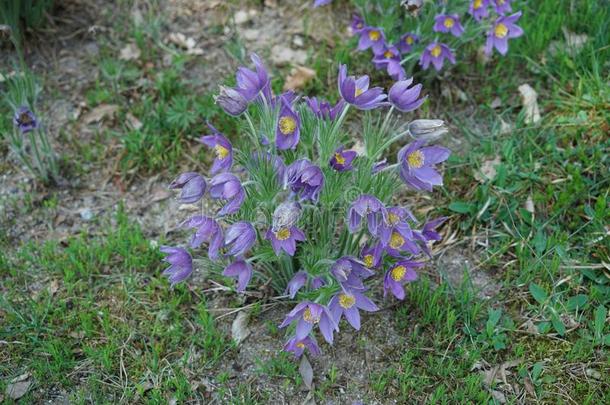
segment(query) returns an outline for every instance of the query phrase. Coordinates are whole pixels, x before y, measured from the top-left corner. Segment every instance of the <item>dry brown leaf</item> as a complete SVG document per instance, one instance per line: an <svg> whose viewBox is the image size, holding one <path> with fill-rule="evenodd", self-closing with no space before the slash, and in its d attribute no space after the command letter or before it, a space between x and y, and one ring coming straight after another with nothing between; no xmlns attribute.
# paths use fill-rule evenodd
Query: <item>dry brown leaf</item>
<svg viewBox="0 0 610 405"><path fill-rule="evenodd" d="M126 119L129 126L130 127L136 131L142 128L143 125L141 121L132 114L129 111L126 115Z"/></svg>
<svg viewBox="0 0 610 405"><path fill-rule="evenodd" d="M474 176L479 182L484 183L487 181L491 181L495 178L497 173L496 168L501 162L500 156L495 156L494 159L484 161L480 169L474 173Z"/></svg>
<svg viewBox="0 0 610 405"><path fill-rule="evenodd" d="M530 194L527 199L525 203L525 209L532 214L536 213L535 212L535 207L533 202L532 195Z"/></svg>
<svg viewBox="0 0 610 405"><path fill-rule="evenodd" d="M293 68L290 73L286 79L283 89L284 91L291 90L296 90L303 89L306 84L316 76L316 72L312 69L302 66L298 66Z"/></svg>
<svg viewBox="0 0 610 405"><path fill-rule="evenodd" d="M24 396L27 392L32 383L30 378L31 374L29 373L25 373L15 378L7 385L5 393L10 399L17 400Z"/></svg>
<svg viewBox="0 0 610 405"><path fill-rule="evenodd" d="M107 117L112 117L118 111L119 107L118 105L108 104L100 104L92 110L83 116L83 121L86 125L98 122L102 120Z"/></svg>
<svg viewBox="0 0 610 405"><path fill-rule="evenodd" d="M137 45L134 43L130 43L121 49L119 57L120 60L124 60L128 61L131 60L135 60L139 58L141 54L141 52Z"/></svg>
<svg viewBox="0 0 610 405"><path fill-rule="evenodd" d="M152 203L162 201L170 197L171 197L172 193L165 187L159 186L157 186L153 189L151 201Z"/></svg>
<svg viewBox="0 0 610 405"><path fill-rule="evenodd" d="M244 311L240 311L235 319L232 324L231 330L233 339L237 345L241 344L250 334L251 332L248 326L249 318L249 314Z"/></svg>
<svg viewBox="0 0 610 405"><path fill-rule="evenodd" d="M525 123L530 124L534 124L540 121L541 117L539 107L537 101L537 94L535 90L528 84L522 84L518 89L521 95L523 108L525 116Z"/></svg>
<svg viewBox="0 0 610 405"><path fill-rule="evenodd" d="M204 51L200 48L196 47L196 43L195 39L191 37L187 37L181 33L170 33L167 38L169 42L174 44L181 48L185 49L189 55L202 55Z"/></svg>
<svg viewBox="0 0 610 405"><path fill-rule="evenodd" d="M59 290L59 284L58 280L55 279L51 281L51 282L47 288L49 295L52 296Z"/></svg>

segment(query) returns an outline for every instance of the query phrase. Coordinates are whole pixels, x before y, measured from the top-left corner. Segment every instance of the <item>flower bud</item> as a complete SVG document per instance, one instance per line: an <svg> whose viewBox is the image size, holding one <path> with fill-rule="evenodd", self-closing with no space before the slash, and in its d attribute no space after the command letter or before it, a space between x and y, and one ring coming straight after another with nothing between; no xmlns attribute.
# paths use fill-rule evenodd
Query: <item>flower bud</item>
<svg viewBox="0 0 610 405"><path fill-rule="evenodd" d="M411 136L415 139L420 140L431 141L436 139L447 133L448 129L445 125L444 120L434 119L431 120L427 119L419 119L413 121L408 124L408 131Z"/></svg>
<svg viewBox="0 0 610 405"><path fill-rule="evenodd" d="M235 89L223 86L220 86L220 91L219 95L215 97L215 102L227 113L233 116L237 116L243 113L247 109L248 103L241 93L236 90Z"/></svg>
<svg viewBox="0 0 610 405"><path fill-rule="evenodd" d="M288 201L279 205L275 210L273 214L272 231L277 231L280 229L289 228L295 225L299 219L301 214L301 206L298 202Z"/></svg>

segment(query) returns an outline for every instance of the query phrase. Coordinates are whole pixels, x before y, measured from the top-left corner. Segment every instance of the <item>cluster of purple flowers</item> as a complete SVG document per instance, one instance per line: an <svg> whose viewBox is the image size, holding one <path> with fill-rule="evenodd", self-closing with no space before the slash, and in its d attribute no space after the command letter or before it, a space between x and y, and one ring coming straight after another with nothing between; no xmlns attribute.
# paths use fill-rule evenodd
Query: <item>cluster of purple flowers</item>
<svg viewBox="0 0 610 405"><path fill-rule="evenodd" d="M303 103L291 92L275 96L271 91L268 73L257 56L252 55L255 71L241 66L237 72L235 88L222 87L216 102L230 115L245 115L254 135L262 131L255 130L248 108L265 112L260 116L269 117L276 127L272 139L258 139L248 164L265 165L273 172L272 180L280 190L272 201L265 201L272 209L271 224L244 220L243 205L252 198L255 206L260 203L248 189L256 180L248 175L248 170L233 170L244 151L237 150L225 136L210 125L211 134L201 138L201 142L214 152L210 178L195 172L182 173L170 184L170 188L180 190L178 200L186 204L197 203L207 196L220 205L213 215L196 215L183 222L182 227L195 230L189 242L191 250L207 243L209 261L226 264L222 275L236 279L236 291L246 291L261 257L270 258L252 253L256 246L269 248L278 259L292 257L291 263L299 263L286 287L287 296L303 298L286 316L280 327L291 327L292 332L284 348L299 357L306 349L313 354L321 353L313 332L317 329L330 345L343 317L355 330L361 327L360 311L373 312L379 308L369 297L370 281L383 272L384 297L388 292L400 300L405 298L404 285L418 278L416 270L424 264L415 257L422 254L431 255L429 244L441 239L436 230L445 218L429 221L419 228L413 214L405 207L388 205L372 194L362 194L344 206L346 221L345 235L354 239L357 251L343 252L326 260L326 268L313 270L299 262L299 246L305 241L311 244L311 232L328 224L306 222L303 212L307 209L321 210L321 196L325 191L327 177L358 175L355 161L367 158L341 144L332 145L332 153L325 157L312 145L304 145L304 139L314 139L303 122L313 121L332 130L338 126L351 106L361 111L391 106L388 115L394 110L408 112L417 109L425 100L421 95L421 85L413 85L413 80L404 78L396 82L386 94L383 88L370 86L368 76L349 76L345 65L339 66L338 91L341 97L335 105L315 98L306 98ZM429 191L443 182L436 166L449 158L449 150L439 146L431 146L419 139L404 146L397 155L397 175L412 189ZM186 248L165 246L161 249L169 266L164 273L173 285L186 279L193 273L193 258ZM367 166L367 178L391 167L384 162ZM420 120L418 130L438 130L438 122ZM365 222L369 235L365 246L358 246L364 231L359 230ZM309 153L297 153L299 144Z"/></svg>

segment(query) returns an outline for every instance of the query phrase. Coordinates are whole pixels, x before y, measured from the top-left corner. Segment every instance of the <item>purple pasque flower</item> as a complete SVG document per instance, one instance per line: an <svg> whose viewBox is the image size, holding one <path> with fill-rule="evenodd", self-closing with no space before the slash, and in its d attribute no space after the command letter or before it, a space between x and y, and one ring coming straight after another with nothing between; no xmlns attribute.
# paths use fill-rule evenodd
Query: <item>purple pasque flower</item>
<svg viewBox="0 0 610 405"><path fill-rule="evenodd" d="M357 156L357 152L350 150L345 150L343 145L336 150L329 163L332 168L339 172L348 171L353 169L352 162L355 158Z"/></svg>
<svg viewBox="0 0 610 405"><path fill-rule="evenodd" d="M434 185L443 185L442 177L436 170L435 165L448 159L451 152L446 148L438 146L423 146L425 141L415 141L401 148L398 154L398 161L401 165L400 172L400 176L406 184L417 190L423 190L432 191Z"/></svg>
<svg viewBox="0 0 610 405"><path fill-rule="evenodd" d="M179 175L175 180L170 183L169 188L172 189L180 189L182 190L179 197L179 201L184 204L191 204L196 202L202 198L205 193L207 187L204 177L194 172L186 172Z"/></svg>
<svg viewBox="0 0 610 405"><path fill-rule="evenodd" d="M294 225L290 227L280 228L275 231L270 228L266 233L265 238L269 240L276 255L279 256L283 250L290 256L294 256L296 249L296 242L306 240L304 233Z"/></svg>
<svg viewBox="0 0 610 405"><path fill-rule="evenodd" d="M388 100L392 106L402 112L410 112L420 107L427 97L420 98L422 86L421 84L411 86L413 82L413 78L409 78L409 79L398 81L391 87L388 93Z"/></svg>
<svg viewBox="0 0 610 405"><path fill-rule="evenodd" d="M214 97L215 103L219 105L227 114L234 116L238 116L245 112L248 106L248 101L242 94L242 93L235 89L221 85L219 95Z"/></svg>
<svg viewBox="0 0 610 405"><path fill-rule="evenodd" d="M295 161L287 167L286 172L285 186L290 187L291 191L299 196L301 200L310 200L317 203L320 194L324 186L324 176L320 168L307 159L300 159Z"/></svg>
<svg viewBox="0 0 610 405"><path fill-rule="evenodd" d="M351 30L353 34L360 33L365 27L365 22L363 18L360 16L355 14L352 16L352 20L350 26Z"/></svg>
<svg viewBox="0 0 610 405"><path fill-rule="evenodd" d="M387 46L385 51L379 54L374 56L373 63L377 69L386 69L389 75L395 80L403 80L407 74L401 64L400 54L397 48L393 46Z"/></svg>
<svg viewBox="0 0 610 405"><path fill-rule="evenodd" d="M489 15L488 10L489 0L471 0L469 7L469 12L473 17L476 21L480 21L481 19L486 17Z"/></svg>
<svg viewBox="0 0 610 405"><path fill-rule="evenodd" d="M388 234L382 234L381 242L390 256L397 257L401 257L405 254L402 252L408 252L413 255L418 254L421 250L419 246L415 241L414 233L408 223L404 222L401 222L387 229L389 230Z"/></svg>
<svg viewBox="0 0 610 405"><path fill-rule="evenodd" d="M238 211L242 204L245 198L245 192L238 178L234 175L230 173L222 173L217 175L210 180L210 196L214 199L220 199L228 201L218 213L218 216L222 216L232 214Z"/></svg>
<svg viewBox="0 0 610 405"><path fill-rule="evenodd" d="M269 76L267 71L259 57L253 53L251 59L255 66L255 72L245 67L239 67L236 74L236 78L237 86L236 91L242 95L246 101L250 102L259 96L262 92L265 97L271 93Z"/></svg>
<svg viewBox="0 0 610 405"><path fill-rule="evenodd" d="M314 356L320 355L321 353L320 349L315 339L311 336L308 336L301 340L300 340L293 336L284 346L283 350L287 352L292 352L298 359L304 352L305 348L309 349L310 354Z"/></svg>
<svg viewBox="0 0 610 405"><path fill-rule="evenodd" d="M250 264L243 260L239 259L232 263L227 266L224 270L222 274L225 276L235 278L237 281L237 285L236 290L239 292L244 292L251 279L253 271Z"/></svg>
<svg viewBox="0 0 610 405"><path fill-rule="evenodd" d="M277 231L283 228L289 228L296 225L301 215L302 209L301 205L297 202L291 201L285 201L277 206L273 213L272 220L272 231Z"/></svg>
<svg viewBox="0 0 610 405"><path fill-rule="evenodd" d="M340 115L343 111L345 107L345 101L342 99L337 102L335 106L331 106L331 104L325 101L321 101L314 97L305 97L305 101L312 112L317 118L327 120L334 121L336 117Z"/></svg>
<svg viewBox="0 0 610 405"><path fill-rule="evenodd" d="M13 118L13 123L16 128L23 134L27 133L33 130L38 128L39 123L36 117L32 111L26 106L20 106L15 112Z"/></svg>
<svg viewBox="0 0 610 405"><path fill-rule="evenodd" d="M311 282L311 288L314 290L316 290L327 284L323 277L321 277L317 276L319 277L314 277Z"/></svg>
<svg viewBox="0 0 610 405"><path fill-rule="evenodd" d="M433 29L435 32L450 33L456 37L460 37L464 33L464 29L460 22L459 14L440 14L435 17L435 23Z"/></svg>
<svg viewBox="0 0 610 405"><path fill-rule="evenodd" d="M210 171L212 175L218 172L230 170L233 162L233 150L232 145L227 138L212 126L208 124L213 131L213 135L202 136L199 141L203 144L213 149L216 156Z"/></svg>
<svg viewBox="0 0 610 405"><path fill-rule="evenodd" d="M296 321L297 323L296 327L295 338L300 341L306 338L310 333L315 325L318 325L319 329L326 341L331 345L333 341L333 331L339 331L338 327L334 321L332 316L329 311L325 306L309 301L303 301L295 306L292 311L288 313L284 320L279 327L283 328Z"/></svg>
<svg viewBox="0 0 610 405"><path fill-rule="evenodd" d="M428 242L433 241L440 241L442 238L440 234L435 229L443 223L444 223L447 218L445 217L441 217L434 220L425 223L422 229L413 231L414 238L417 240L424 251L431 258L431 252L428 246Z"/></svg>
<svg viewBox="0 0 610 405"><path fill-rule="evenodd" d="M443 67L445 59L449 60L452 64L456 63L454 54L451 50L447 45L442 43L432 42L425 48L420 58L420 62L419 62L423 69L428 69L429 65L432 63L437 71L440 71Z"/></svg>
<svg viewBox="0 0 610 405"><path fill-rule="evenodd" d="M419 36L413 33L406 33L401 36L399 41L395 45L399 50L399 51L403 53L407 53L411 52L414 44L419 42Z"/></svg>
<svg viewBox="0 0 610 405"><path fill-rule="evenodd" d="M242 256L253 246L256 241L256 231L254 227L251 223L245 221L241 221L233 224L228 228L225 234L225 247L229 248L227 254L233 256Z"/></svg>
<svg viewBox="0 0 610 405"><path fill-rule="evenodd" d="M371 246L367 244L362 249L360 254L360 258L365 268L370 270L378 268L382 261L383 247L380 243L376 243Z"/></svg>
<svg viewBox="0 0 610 405"><path fill-rule="evenodd" d="M163 275L167 276L170 282L172 287L179 282L183 281L191 275L193 270L192 262L192 258L188 251L179 247L162 246L159 250L168 255L162 260L170 264L168 268L164 270Z"/></svg>
<svg viewBox="0 0 610 405"><path fill-rule="evenodd" d="M276 145L279 150L295 149L299 141L300 133L300 127L301 123L300 118L297 113L293 110L288 102L284 99L282 99L282 106L280 110L276 131Z"/></svg>
<svg viewBox="0 0 610 405"><path fill-rule="evenodd" d="M493 52L493 48L496 48L500 54L505 55L508 50L508 40L522 36L524 32L522 28L516 25L517 20L521 17L522 13L518 12L509 16L501 16L496 19L487 35L487 39L485 47L485 52L488 56Z"/></svg>
<svg viewBox="0 0 610 405"><path fill-rule="evenodd" d="M374 54L382 52L385 45L385 36L382 28L374 27L364 27L359 31L360 37L357 49L361 51L371 48Z"/></svg>
<svg viewBox="0 0 610 405"><path fill-rule="evenodd" d="M407 260L400 260L387 271L384 280L384 298L387 294L388 290L399 300L403 300L405 296L404 283L411 282L417 279L417 274L415 269L423 266L425 263Z"/></svg>
<svg viewBox="0 0 610 405"><path fill-rule="evenodd" d="M513 0L492 0L496 13L500 14L502 15L512 11L511 2Z"/></svg>
<svg viewBox="0 0 610 405"><path fill-rule="evenodd" d="M335 262L331 267L330 272L337 281L345 288L358 289L358 290L365 289L362 280L371 276L375 273L365 267L355 258L351 256L345 256L336 260Z"/></svg>
<svg viewBox="0 0 610 405"><path fill-rule="evenodd" d="M298 291L304 286L305 286L308 280L308 273L302 270L298 271L288 283L287 286L286 291L291 299L295 297Z"/></svg>
<svg viewBox="0 0 610 405"><path fill-rule="evenodd" d="M383 221L387 219L387 213L382 201L371 195L363 194L356 199L351 205L348 211L348 228L351 233L354 233L360 226L362 218L367 218L368 230L373 235L377 235L378 229Z"/></svg>
<svg viewBox="0 0 610 405"><path fill-rule="evenodd" d="M382 223L380 231L380 238L382 246L387 246L392 236L393 232L397 226L404 224L407 225L401 233L405 233L404 237L411 239L412 236L410 227L406 221L409 220L417 222L413 214L407 209L403 207L391 207L387 209L387 215L386 220ZM403 246L402 243L397 246Z"/></svg>
<svg viewBox="0 0 610 405"><path fill-rule="evenodd" d="M351 76L347 77L347 67L344 65L340 65L338 81L339 92L345 101L359 109L364 110L369 110L384 105L384 101L387 96L383 93L383 89L379 87L376 87L369 89L369 77L365 75L358 78Z"/></svg>
<svg viewBox="0 0 610 405"><path fill-rule="evenodd" d="M343 315L345 315L346 320L351 324L354 329L359 330L360 328L360 316L359 309L369 312L374 312L380 309L371 301L371 300L362 293L356 290L345 290L338 293L332 297L328 305L328 308L331 313L336 324L338 325Z"/></svg>
<svg viewBox="0 0 610 405"><path fill-rule="evenodd" d="M215 219L200 215L188 219L182 223L181 227L186 228L195 228L196 230L191 238L190 243L191 248L198 248L201 244L205 242L209 243L208 254L209 258L214 261L219 260L219 250L222 246L223 240L223 234L222 229Z"/></svg>
<svg viewBox="0 0 610 405"><path fill-rule="evenodd" d="M333 1L331 0L315 0L314 3L314 8L330 4Z"/></svg>

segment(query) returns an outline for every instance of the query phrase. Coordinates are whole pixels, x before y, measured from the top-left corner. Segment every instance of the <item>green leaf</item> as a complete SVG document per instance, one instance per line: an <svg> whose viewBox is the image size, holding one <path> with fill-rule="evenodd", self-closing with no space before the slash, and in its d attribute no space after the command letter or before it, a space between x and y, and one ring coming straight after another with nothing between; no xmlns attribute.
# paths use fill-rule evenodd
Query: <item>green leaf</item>
<svg viewBox="0 0 610 405"><path fill-rule="evenodd" d="M473 212L475 208L476 207L472 204L464 202L457 201L452 203L447 207L451 210L458 213L465 214Z"/></svg>
<svg viewBox="0 0 610 405"><path fill-rule="evenodd" d="M548 297L547 293L543 288L538 285L534 283L530 283L529 288L529 290L535 300L540 304L544 304Z"/></svg>
<svg viewBox="0 0 610 405"><path fill-rule="evenodd" d="M607 310L604 305L599 305L595 311L594 318L594 325L595 337L597 341L601 340L605 324L606 314L607 316Z"/></svg>
<svg viewBox="0 0 610 405"><path fill-rule="evenodd" d="M587 304L588 300L588 299L587 295L583 294L578 294L578 295L571 297L568 301L566 305L566 308L570 311L575 311L579 309L581 309Z"/></svg>
<svg viewBox="0 0 610 405"><path fill-rule="evenodd" d="M546 250L547 243L547 239L545 234L543 230L539 229L532 241L533 242L534 248L537 254L540 255Z"/></svg>
<svg viewBox="0 0 610 405"><path fill-rule="evenodd" d="M557 315L558 314L553 314L551 317L551 321L554 328L561 336L565 336L566 330L565 326L561 320Z"/></svg>

